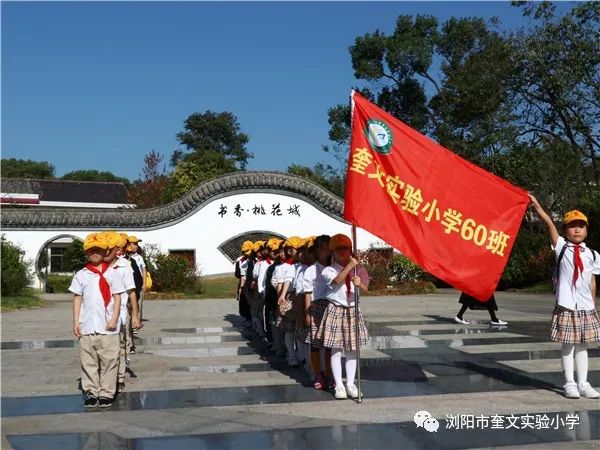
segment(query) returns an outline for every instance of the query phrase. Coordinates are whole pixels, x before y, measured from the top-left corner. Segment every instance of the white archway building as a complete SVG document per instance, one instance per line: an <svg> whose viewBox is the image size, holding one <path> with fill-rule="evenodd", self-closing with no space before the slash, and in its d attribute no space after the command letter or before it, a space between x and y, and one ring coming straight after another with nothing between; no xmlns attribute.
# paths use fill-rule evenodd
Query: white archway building
<svg viewBox="0 0 600 450"><path fill-rule="evenodd" d="M114 230L134 234L145 243L158 244L163 252L180 253L193 257L196 265L204 275L233 272L233 258L239 253L240 243L247 238L273 236L311 235L344 233L350 235L352 226L342 220L343 200L314 183L296 176L275 172L241 172L227 175L205 182L176 202L147 210L123 209L85 209L71 210L42 208L20 209L4 209L1 216L2 232L8 240L18 244L26 251L26 258L34 261L45 244L61 235L72 235L83 239L88 233L100 230ZM385 245L382 241L369 233L359 229L357 235L359 249Z"/></svg>

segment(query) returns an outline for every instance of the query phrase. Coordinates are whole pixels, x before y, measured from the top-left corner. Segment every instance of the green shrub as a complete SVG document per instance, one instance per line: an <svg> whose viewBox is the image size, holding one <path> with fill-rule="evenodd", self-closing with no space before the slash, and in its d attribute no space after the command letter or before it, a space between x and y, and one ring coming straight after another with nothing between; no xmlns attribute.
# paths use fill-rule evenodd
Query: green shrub
<svg viewBox="0 0 600 450"><path fill-rule="evenodd" d="M63 255L63 268L65 272L76 272L83 268L87 261L84 253L83 246L83 242L77 239L75 239L69 246L65 248Z"/></svg>
<svg viewBox="0 0 600 450"><path fill-rule="evenodd" d="M425 277L426 273L422 268L403 255L397 254L392 257L391 264L391 270L397 283L415 282L421 280Z"/></svg>
<svg viewBox="0 0 600 450"><path fill-rule="evenodd" d="M190 267L187 260L180 256L160 254L156 258L156 271L152 273L153 283L153 290L160 292L189 292L197 289L198 283L195 269Z"/></svg>
<svg viewBox="0 0 600 450"><path fill-rule="evenodd" d="M0 236L1 266L1 289L0 293L3 297L19 294L29 285L30 267L30 263L24 259L24 251L17 245L10 242L5 239L4 235Z"/></svg>
<svg viewBox="0 0 600 450"><path fill-rule="evenodd" d="M543 233L535 233L523 227L518 235L499 285L499 289L516 288L520 288L533 285L537 283L545 281L550 282L554 265L554 257L547 234Z"/></svg>
<svg viewBox="0 0 600 450"><path fill-rule="evenodd" d="M48 278L46 282L46 291L50 293L69 293L68 289L72 281L73 276L65 275L48 275Z"/></svg>

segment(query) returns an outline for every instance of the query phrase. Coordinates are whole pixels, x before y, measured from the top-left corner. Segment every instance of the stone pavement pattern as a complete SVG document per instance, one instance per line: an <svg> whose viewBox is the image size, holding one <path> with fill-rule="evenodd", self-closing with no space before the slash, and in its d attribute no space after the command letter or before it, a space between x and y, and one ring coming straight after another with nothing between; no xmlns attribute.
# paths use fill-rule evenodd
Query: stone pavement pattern
<svg viewBox="0 0 600 450"><path fill-rule="evenodd" d="M273 357L254 335L240 324L235 300L148 301L144 309L148 320L139 336L138 353L132 356L132 368L136 378L127 378L127 389L110 409L85 412L78 385L79 371L77 344L71 333L71 298L58 296L45 308L2 314L2 449L259 449L496 448L598 448L600 436L600 401L587 399L567 400L561 396L560 346L549 341L546 334L554 301L548 296L498 293L499 317L509 322L508 327L491 328L486 311L468 311L464 316L472 325L458 325L451 322L458 309L458 293L447 289L431 296L367 297L361 301L371 336L369 346L361 351L362 387L365 397L361 405L352 400L336 401L329 393L315 391L305 370L287 368L283 359ZM437 433L417 427L413 420L416 411L426 410L440 422ZM590 383L600 386L600 350L596 344L590 350Z"/></svg>

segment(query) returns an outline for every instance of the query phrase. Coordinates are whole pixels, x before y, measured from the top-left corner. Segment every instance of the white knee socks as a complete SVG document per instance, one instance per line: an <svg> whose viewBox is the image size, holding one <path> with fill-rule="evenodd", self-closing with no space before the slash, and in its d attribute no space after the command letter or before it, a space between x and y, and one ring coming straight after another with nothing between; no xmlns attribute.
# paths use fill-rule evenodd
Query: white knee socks
<svg viewBox="0 0 600 450"><path fill-rule="evenodd" d="M355 351L351 352L352 351L345 351L346 363L345 362L346 371L347 385L349 386L354 385L355 376L356 372L357 364L357 356Z"/></svg>
<svg viewBox="0 0 600 450"><path fill-rule="evenodd" d="M336 386L337 387L343 386L341 361L342 355L342 349L331 349L331 367Z"/></svg>
<svg viewBox="0 0 600 450"><path fill-rule="evenodd" d="M576 367L578 381L580 384L587 381L588 365L588 359L587 346L584 342L579 344L562 344L562 364L565 377L566 383L574 383L574 362Z"/></svg>

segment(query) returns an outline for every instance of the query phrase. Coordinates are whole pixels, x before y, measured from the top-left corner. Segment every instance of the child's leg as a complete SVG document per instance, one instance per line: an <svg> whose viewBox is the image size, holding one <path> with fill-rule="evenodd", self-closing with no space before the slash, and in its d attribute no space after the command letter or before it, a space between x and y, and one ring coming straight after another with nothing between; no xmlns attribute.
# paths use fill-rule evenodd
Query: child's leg
<svg viewBox="0 0 600 450"><path fill-rule="evenodd" d="M567 383L574 383L574 352L575 344L567 344L563 343L561 351L562 355L561 357L563 370L566 382Z"/></svg>
<svg viewBox="0 0 600 450"><path fill-rule="evenodd" d="M96 336L98 339L98 344L97 351L100 362L100 388L99 397L111 399L115 396L118 368L119 346L119 337L117 333L112 335L102 335Z"/></svg>
<svg viewBox="0 0 600 450"><path fill-rule="evenodd" d="M351 386L354 385L355 376L357 367L357 355L356 351L345 351L346 362L345 364L346 372L347 386Z"/></svg>
<svg viewBox="0 0 600 450"><path fill-rule="evenodd" d="M343 386L342 375L342 368L341 363L342 353L342 349L338 348L334 349L331 349L331 367L333 374L334 379L337 387Z"/></svg>
<svg viewBox="0 0 600 450"><path fill-rule="evenodd" d="M119 347L119 356L118 379L118 384L125 383L126 363L126 347L127 341L126 328L126 324L121 324L121 327L119 335L120 346Z"/></svg>
<svg viewBox="0 0 600 450"><path fill-rule="evenodd" d="M460 319L463 319L463 315L466 311L468 309L468 305L464 304L461 307L460 311L457 313L456 317Z"/></svg>
<svg viewBox="0 0 600 450"><path fill-rule="evenodd" d="M287 351L287 359L289 364L297 364L297 360L296 353L294 348L295 342L295 333L287 331L285 333L285 344Z"/></svg>
<svg viewBox="0 0 600 450"><path fill-rule="evenodd" d="M98 370L99 368L98 357L93 340L97 336L87 335L82 335L79 340L80 354L82 374L81 381L82 388L84 392L88 392L93 396L98 397L100 389L100 382Z"/></svg>
<svg viewBox="0 0 600 450"><path fill-rule="evenodd" d="M312 369L315 376L317 376L321 373L323 365L322 367L321 363L320 352L321 349L316 349L318 348L311 347L310 352L310 360ZM324 356L324 351L323 354Z"/></svg>
<svg viewBox="0 0 600 450"><path fill-rule="evenodd" d="M587 344L583 343L578 343L580 344L575 344L575 365L577 373L578 383L581 384L587 381L588 367L588 359Z"/></svg>

